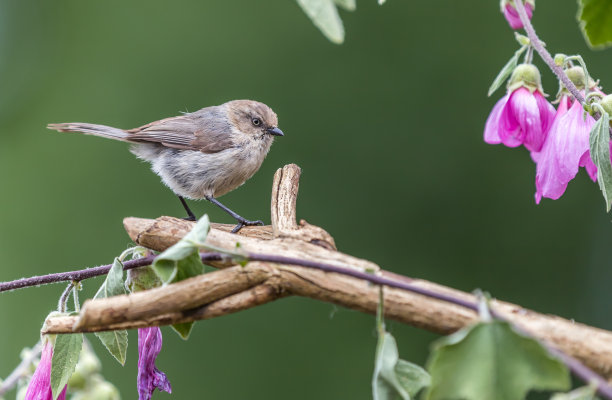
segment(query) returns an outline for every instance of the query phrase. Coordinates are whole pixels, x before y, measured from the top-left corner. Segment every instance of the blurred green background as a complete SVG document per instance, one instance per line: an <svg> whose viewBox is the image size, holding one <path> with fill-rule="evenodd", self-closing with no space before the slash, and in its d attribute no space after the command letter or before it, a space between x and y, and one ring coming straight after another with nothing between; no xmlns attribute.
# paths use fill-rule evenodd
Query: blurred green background
<svg viewBox="0 0 612 400"><path fill-rule="evenodd" d="M85 121L127 128L234 99L247 98L265 102L277 112L285 137L277 140L259 172L242 187L221 199L247 218L269 220L270 188L275 169L294 162L303 168L297 216L330 231L341 251L372 260L388 270L466 290L483 288L499 298L611 330L610 220L598 189L582 170L561 200L534 205L534 166L525 150L486 145L481 139L485 118L502 91L487 99L487 87L517 46L496 1L389 1L381 7L373 0L360 0L355 13L341 12L347 33L345 45L331 45L292 0L48 1L0 0L0 278L5 280L108 263L131 243L122 226L124 216L184 215L180 203L149 169L128 152L126 144L77 134L61 134L44 129L49 122ZM157 363L173 384L173 395L155 393L154 398L261 399L369 399L375 342L374 317L309 300L292 298L235 315L198 323L187 343L164 327L164 347ZM0 376L6 376L19 361L20 348L36 343L43 318L54 308L64 284L0 294ZM610 89L612 52L589 52L575 22L576 1L538 0L534 23L551 52L583 53L592 74L602 80L604 91ZM116 363L91 336L107 378L117 385L125 399L136 398L137 339L133 331L125 368ZM435 335L391 321L388 327L397 338L402 357L423 364ZM231 222L230 218L206 202L191 203L196 214L209 213L213 221ZM558 87L553 75L542 67L545 90L554 96ZM86 281L82 297L91 297L102 279Z"/></svg>

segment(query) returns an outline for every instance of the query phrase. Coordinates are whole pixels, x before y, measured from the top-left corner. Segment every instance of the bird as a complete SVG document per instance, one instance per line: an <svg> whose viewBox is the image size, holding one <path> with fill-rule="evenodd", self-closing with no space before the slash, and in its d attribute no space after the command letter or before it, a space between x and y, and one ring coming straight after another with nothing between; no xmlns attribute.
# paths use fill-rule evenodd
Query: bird
<svg viewBox="0 0 612 400"><path fill-rule="evenodd" d="M162 182L176 194L188 215L187 220L196 220L185 199L197 200L205 199L219 207L235 219L238 223L231 231L236 234L243 226L264 225L260 220L247 220L221 203L217 198L239 187L258 171L275 138L285 135L278 127L278 118L275 112L264 103L251 100L232 100L220 105L203 108L197 111L159 120L128 130L102 125L78 122L49 124L47 128L61 132L78 132L131 143L130 151L139 158L150 163L153 171L161 177Z"/></svg>

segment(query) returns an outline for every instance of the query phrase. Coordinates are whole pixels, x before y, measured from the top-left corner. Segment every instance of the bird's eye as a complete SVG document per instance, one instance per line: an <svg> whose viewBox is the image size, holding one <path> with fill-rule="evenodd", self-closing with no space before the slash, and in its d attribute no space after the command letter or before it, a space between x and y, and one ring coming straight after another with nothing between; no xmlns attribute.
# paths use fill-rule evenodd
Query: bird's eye
<svg viewBox="0 0 612 400"><path fill-rule="evenodd" d="M260 126L262 123L260 119L255 117L256 118L252 118L252 124L255 126Z"/></svg>

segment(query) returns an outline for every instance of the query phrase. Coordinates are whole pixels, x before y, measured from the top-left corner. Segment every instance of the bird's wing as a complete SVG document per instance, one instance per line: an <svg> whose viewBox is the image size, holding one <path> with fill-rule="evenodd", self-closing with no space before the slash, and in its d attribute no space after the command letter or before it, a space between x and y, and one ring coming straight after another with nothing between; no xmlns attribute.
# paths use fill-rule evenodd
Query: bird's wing
<svg viewBox="0 0 612 400"><path fill-rule="evenodd" d="M175 148L179 149L200 151L206 153L216 153L235 146L230 136L231 132L226 129L219 129L218 124L206 123L206 120L195 114L187 114L185 115L168 118L150 123L141 127L133 129L128 131L130 141L139 142L152 142L159 143L167 147Z"/></svg>

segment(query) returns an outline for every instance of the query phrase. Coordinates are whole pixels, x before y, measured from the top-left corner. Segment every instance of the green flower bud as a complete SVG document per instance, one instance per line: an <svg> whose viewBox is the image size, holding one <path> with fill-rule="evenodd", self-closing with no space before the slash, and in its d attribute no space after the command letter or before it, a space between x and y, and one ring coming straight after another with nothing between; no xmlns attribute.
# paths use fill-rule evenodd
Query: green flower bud
<svg viewBox="0 0 612 400"><path fill-rule="evenodd" d="M514 70L508 83L508 89L511 91L519 88L520 87L525 87L533 93L536 89L543 93L543 90L541 84L541 78L539 70L534 65L530 64L519 64Z"/></svg>
<svg viewBox="0 0 612 400"><path fill-rule="evenodd" d="M16 395L16 400L25 400L25 398L27 390L27 385L23 385L25 386L20 387Z"/></svg>
<svg viewBox="0 0 612 400"><path fill-rule="evenodd" d="M610 95L608 95L602 98L599 102L606 112L611 116L612 116L612 94Z"/></svg>
<svg viewBox="0 0 612 400"><path fill-rule="evenodd" d="M565 62L566 57L567 57L566 55L561 53L557 53L554 57L554 61L555 65L559 66L563 66Z"/></svg>
<svg viewBox="0 0 612 400"><path fill-rule="evenodd" d="M153 288L161 286L162 283L157 275L149 265L145 267L131 269L127 272L127 276L126 285L131 292L136 292Z"/></svg>
<svg viewBox="0 0 612 400"><path fill-rule="evenodd" d="M81 373L87 377L93 374L101 371L101 363L94 353L90 350L91 351L87 351L83 350L81 354L80 358L76 367L76 372Z"/></svg>
<svg viewBox="0 0 612 400"><path fill-rule="evenodd" d="M120 400L120 396L119 392L115 386L108 382L100 380L92 388L88 390L75 393L71 398L71 400Z"/></svg>
<svg viewBox="0 0 612 400"><path fill-rule="evenodd" d="M584 91L586 79L583 68L578 66L567 69L564 71L568 77L577 88Z"/></svg>
<svg viewBox="0 0 612 400"><path fill-rule="evenodd" d="M68 381L68 386L70 391L80 390L81 389L85 388L87 381L87 380L86 376L82 373L78 371L75 371L71 376Z"/></svg>

